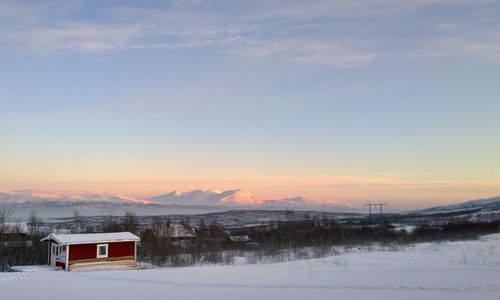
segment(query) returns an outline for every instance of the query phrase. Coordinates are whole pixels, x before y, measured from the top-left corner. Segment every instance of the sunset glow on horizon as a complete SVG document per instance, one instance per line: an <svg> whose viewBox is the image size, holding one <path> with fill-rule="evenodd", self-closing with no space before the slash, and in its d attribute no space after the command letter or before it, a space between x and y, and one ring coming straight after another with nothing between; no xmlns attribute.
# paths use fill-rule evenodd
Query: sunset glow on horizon
<svg viewBox="0 0 500 300"><path fill-rule="evenodd" d="M174 191L239 189L271 199L302 197L316 201L347 203L360 206L367 201L386 201L394 208L413 208L499 196L500 186L500 3L493 1L377 1L354 1L271 1L148 1L144 2L58 1L1 1L0 6L0 189L11 191L29 189L49 191L76 190L104 191L145 198Z"/></svg>

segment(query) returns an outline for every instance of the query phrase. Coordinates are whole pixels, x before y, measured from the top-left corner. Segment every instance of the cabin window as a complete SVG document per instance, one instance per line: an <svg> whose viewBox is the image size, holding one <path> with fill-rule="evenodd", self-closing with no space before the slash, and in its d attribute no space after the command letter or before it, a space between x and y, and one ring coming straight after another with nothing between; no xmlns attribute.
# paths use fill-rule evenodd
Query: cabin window
<svg viewBox="0 0 500 300"><path fill-rule="evenodd" d="M108 257L108 244L98 244L97 247L97 258L104 258Z"/></svg>

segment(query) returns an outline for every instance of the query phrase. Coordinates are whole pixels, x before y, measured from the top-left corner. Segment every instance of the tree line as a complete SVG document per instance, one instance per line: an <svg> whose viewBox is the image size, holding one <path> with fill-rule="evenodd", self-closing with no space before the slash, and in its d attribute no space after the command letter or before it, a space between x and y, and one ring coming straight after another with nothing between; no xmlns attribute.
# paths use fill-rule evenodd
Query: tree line
<svg viewBox="0 0 500 300"><path fill-rule="evenodd" d="M253 257L254 261L279 261L279 257L286 253L296 258L318 257L331 254L334 246L352 246L373 243L380 243L404 245L427 241L468 239L475 238L482 234L500 232L500 220L486 222L451 222L437 226L429 225L418 225L411 231L393 229L390 224L383 230L373 226L340 224L334 219L307 218L300 220L288 220L272 222L268 225L234 228L227 228L216 222L206 224L203 220L194 226L188 221L174 222L167 218L154 217L149 224L141 224L133 213L127 213L121 217L106 216L97 224L88 224L85 217L75 212L71 222L67 224L65 229L72 233L92 233L129 231L142 238L138 248L138 261L154 266L181 266L202 263L226 264L233 262L235 255ZM11 224L6 221L11 215L11 211L0 209L0 271L6 271L9 266L47 264L47 243L41 243L40 239L49 234L51 230L35 214L31 215L24 229L20 224ZM186 230L189 234L180 237L173 229ZM303 249L310 249L309 253Z"/></svg>

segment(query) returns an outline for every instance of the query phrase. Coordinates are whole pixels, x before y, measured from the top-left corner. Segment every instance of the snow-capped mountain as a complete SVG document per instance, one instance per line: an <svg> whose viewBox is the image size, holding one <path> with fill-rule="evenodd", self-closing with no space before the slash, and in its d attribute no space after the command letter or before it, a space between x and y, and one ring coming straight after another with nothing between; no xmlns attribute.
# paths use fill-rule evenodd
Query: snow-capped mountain
<svg viewBox="0 0 500 300"><path fill-rule="evenodd" d="M331 203L320 203L298 196L298 197L282 199L266 199L265 197L256 195L238 189L225 191L213 190L196 190L185 192L176 191L166 194L150 198L151 201L163 204L190 206L223 206L239 208L272 209L330 209L334 208L339 209L352 209L350 205Z"/></svg>
<svg viewBox="0 0 500 300"><path fill-rule="evenodd" d="M112 215L122 215L126 212L133 212L139 215L160 215L217 212L239 209L254 209L277 210L291 209L298 210L316 210L353 211L352 207L344 205L324 204L311 201L301 197L273 200L236 189L227 191L211 190L196 190L185 192L174 192L147 199L137 198L110 193L85 191L60 191L56 192L35 190L7 191L0 191L0 209L5 208L13 211L15 215L24 217L34 213L40 216L61 217L68 217L77 212L87 216Z"/></svg>
<svg viewBox="0 0 500 300"><path fill-rule="evenodd" d="M18 191L0 191L0 201L5 203L10 202L18 203L41 202L74 202L72 203L81 202L92 202L109 203L120 204L124 203L131 204L152 204L153 202L149 200L142 199L126 196L103 192L81 191L51 191L29 190L22 190Z"/></svg>
<svg viewBox="0 0 500 300"><path fill-rule="evenodd" d="M134 205L139 206L144 205L191 206L224 207L257 208L270 208L274 209L285 208L299 208L328 207L347 208L350 206L327 203L320 203L309 200L302 197L298 197L283 199L270 199L237 189L224 191L216 190L195 190L184 192L175 191L170 193L146 199L137 198L104 192L84 191L49 191L31 190L9 191L0 191L0 204L49 204L54 205L58 203L62 205L83 205L87 204L98 205L110 204L121 205Z"/></svg>
<svg viewBox="0 0 500 300"><path fill-rule="evenodd" d="M109 193L85 191L76 192L72 191L61 191L55 192L32 190L23 190L21 191L0 191L0 209L6 209L12 213L14 218L25 218L33 214L42 217L58 218L59 217L70 217L76 212L86 216L113 215L122 215L127 212L134 212L138 214L151 214L155 209L156 204L149 200L142 199Z"/></svg>
<svg viewBox="0 0 500 300"><path fill-rule="evenodd" d="M183 192L176 191L163 195L150 198L149 200L163 204L188 205L255 205L263 203L264 199L261 197L253 195L253 194L236 189L236 190L221 191L217 190L195 190L182 193Z"/></svg>

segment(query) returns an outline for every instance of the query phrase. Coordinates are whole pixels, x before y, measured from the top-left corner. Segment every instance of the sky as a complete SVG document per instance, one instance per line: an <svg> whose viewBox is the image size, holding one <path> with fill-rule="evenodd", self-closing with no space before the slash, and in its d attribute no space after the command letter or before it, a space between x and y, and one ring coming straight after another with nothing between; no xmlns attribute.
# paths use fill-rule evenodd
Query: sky
<svg viewBox="0 0 500 300"><path fill-rule="evenodd" d="M273 199L300 195L313 200L360 204L372 201L383 201L397 207L424 206L500 195L500 0L345 0L333 1L263 0L85 1L0 1L0 189L95 190L145 197L177 190L238 188Z"/></svg>

